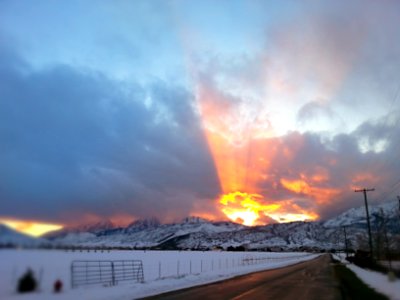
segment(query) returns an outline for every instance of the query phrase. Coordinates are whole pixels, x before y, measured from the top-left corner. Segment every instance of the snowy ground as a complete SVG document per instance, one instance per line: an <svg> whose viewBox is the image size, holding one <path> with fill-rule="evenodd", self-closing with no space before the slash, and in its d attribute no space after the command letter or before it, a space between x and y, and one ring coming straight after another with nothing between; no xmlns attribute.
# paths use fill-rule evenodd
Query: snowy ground
<svg viewBox="0 0 400 300"><path fill-rule="evenodd" d="M364 269L357 266L346 261L344 255L335 255L335 258L341 260L346 266L348 268L356 274L361 280L372 288L394 300L400 300L400 281L398 278L394 281L389 281L389 276L381 273Z"/></svg>
<svg viewBox="0 0 400 300"><path fill-rule="evenodd" d="M0 299L55 299L59 300L72 299L110 300L115 299L121 300L132 299L202 284L213 282L256 271L276 268L315 258L317 254L296 253L234 252L227 252L167 251L131 251L91 252L68 252L60 250L0 250ZM115 286L104 287L100 285L80 287L72 289L70 285L70 265L73 260L127 260L138 259L143 260L145 283L122 282ZM28 267L32 268L40 281L40 288L38 292L22 295L15 292L18 278L25 272ZM52 285L56 279L61 279L64 284L63 292L59 294L52 294Z"/></svg>

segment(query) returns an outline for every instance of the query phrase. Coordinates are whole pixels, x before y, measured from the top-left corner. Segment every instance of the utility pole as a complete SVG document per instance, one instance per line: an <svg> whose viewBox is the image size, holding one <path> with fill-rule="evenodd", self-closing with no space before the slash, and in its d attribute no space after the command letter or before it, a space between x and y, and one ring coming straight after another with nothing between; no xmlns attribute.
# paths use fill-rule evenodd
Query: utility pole
<svg viewBox="0 0 400 300"><path fill-rule="evenodd" d="M397 198L399 202L399 213L400 211L400 196L397 196Z"/></svg>
<svg viewBox="0 0 400 300"><path fill-rule="evenodd" d="M387 222L383 209L381 207L380 212L383 224L383 230L385 241L386 246L385 249L386 254L385 256L389 263L389 272L392 272L391 255L390 250L390 246L388 237L386 224Z"/></svg>
<svg viewBox="0 0 400 300"><path fill-rule="evenodd" d="M343 226L345 241L345 246L346 258L348 258L348 243L347 239L346 226Z"/></svg>
<svg viewBox="0 0 400 300"><path fill-rule="evenodd" d="M365 205L367 218L368 231L369 239L369 245L371 256L372 260L373 258L373 250L372 239L370 221L368 206L367 197L367 192L373 191L375 190L374 188L368 189L364 188L364 189L355 190L355 192L363 192L364 196Z"/></svg>
<svg viewBox="0 0 400 300"><path fill-rule="evenodd" d="M399 202L399 206L398 215L400 219L400 197L398 194L397 198Z"/></svg>

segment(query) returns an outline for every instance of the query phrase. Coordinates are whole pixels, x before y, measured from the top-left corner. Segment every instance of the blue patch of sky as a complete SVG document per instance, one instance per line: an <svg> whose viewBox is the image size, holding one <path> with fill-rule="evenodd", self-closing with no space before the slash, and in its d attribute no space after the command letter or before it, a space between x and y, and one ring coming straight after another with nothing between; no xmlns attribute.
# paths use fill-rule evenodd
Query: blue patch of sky
<svg viewBox="0 0 400 300"><path fill-rule="evenodd" d="M296 10L296 3L290 1L284 4L273 2L266 4L262 1L118 1L107 2L99 1L84 2L80 1L47 1L27 2L5 1L0 12L0 23L3 34L12 37L18 46L18 50L32 66L39 69L58 64L65 64L80 68L88 68L105 72L111 77L122 79L157 77L185 81L186 75L182 31L187 29L200 37L199 55L208 51L220 55L251 55L256 51L261 51L267 40L266 28L291 17Z"/></svg>

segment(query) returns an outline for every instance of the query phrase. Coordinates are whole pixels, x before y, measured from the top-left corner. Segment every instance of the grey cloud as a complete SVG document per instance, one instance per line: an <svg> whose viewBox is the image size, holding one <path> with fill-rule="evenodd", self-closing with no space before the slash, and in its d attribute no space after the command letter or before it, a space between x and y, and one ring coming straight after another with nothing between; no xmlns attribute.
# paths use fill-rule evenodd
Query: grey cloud
<svg viewBox="0 0 400 300"><path fill-rule="evenodd" d="M40 71L32 71L18 56L7 53L0 47L0 115L0 138L2 146L0 150L0 179L1 214L7 216L34 218L54 220L76 213L91 213L106 217L113 214L127 213L137 217L156 216L161 218L187 216L198 201L206 201L214 198L219 189L214 167L201 131L199 120L193 109L191 93L183 88L160 81L144 86L132 84L128 90L121 88L118 82L111 81L102 74L74 69L68 66L58 66ZM148 107L144 104L145 97L150 97L155 105Z"/></svg>
<svg viewBox="0 0 400 300"><path fill-rule="evenodd" d="M320 101L310 101L302 106L299 110L297 114L297 121L301 124L306 123L312 120L322 116L322 117L326 117L330 119L334 119L335 118L335 114L333 110L326 104L324 104Z"/></svg>

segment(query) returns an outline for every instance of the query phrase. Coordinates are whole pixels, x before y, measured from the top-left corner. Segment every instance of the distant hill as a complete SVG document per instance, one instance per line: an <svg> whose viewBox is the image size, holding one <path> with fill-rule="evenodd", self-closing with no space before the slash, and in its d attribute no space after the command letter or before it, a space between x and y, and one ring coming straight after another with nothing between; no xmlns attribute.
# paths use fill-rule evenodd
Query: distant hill
<svg viewBox="0 0 400 300"><path fill-rule="evenodd" d="M0 224L0 248L5 247L19 247L34 248L42 246L50 245L50 242L45 239L36 238L20 233L9 227L3 224Z"/></svg>

